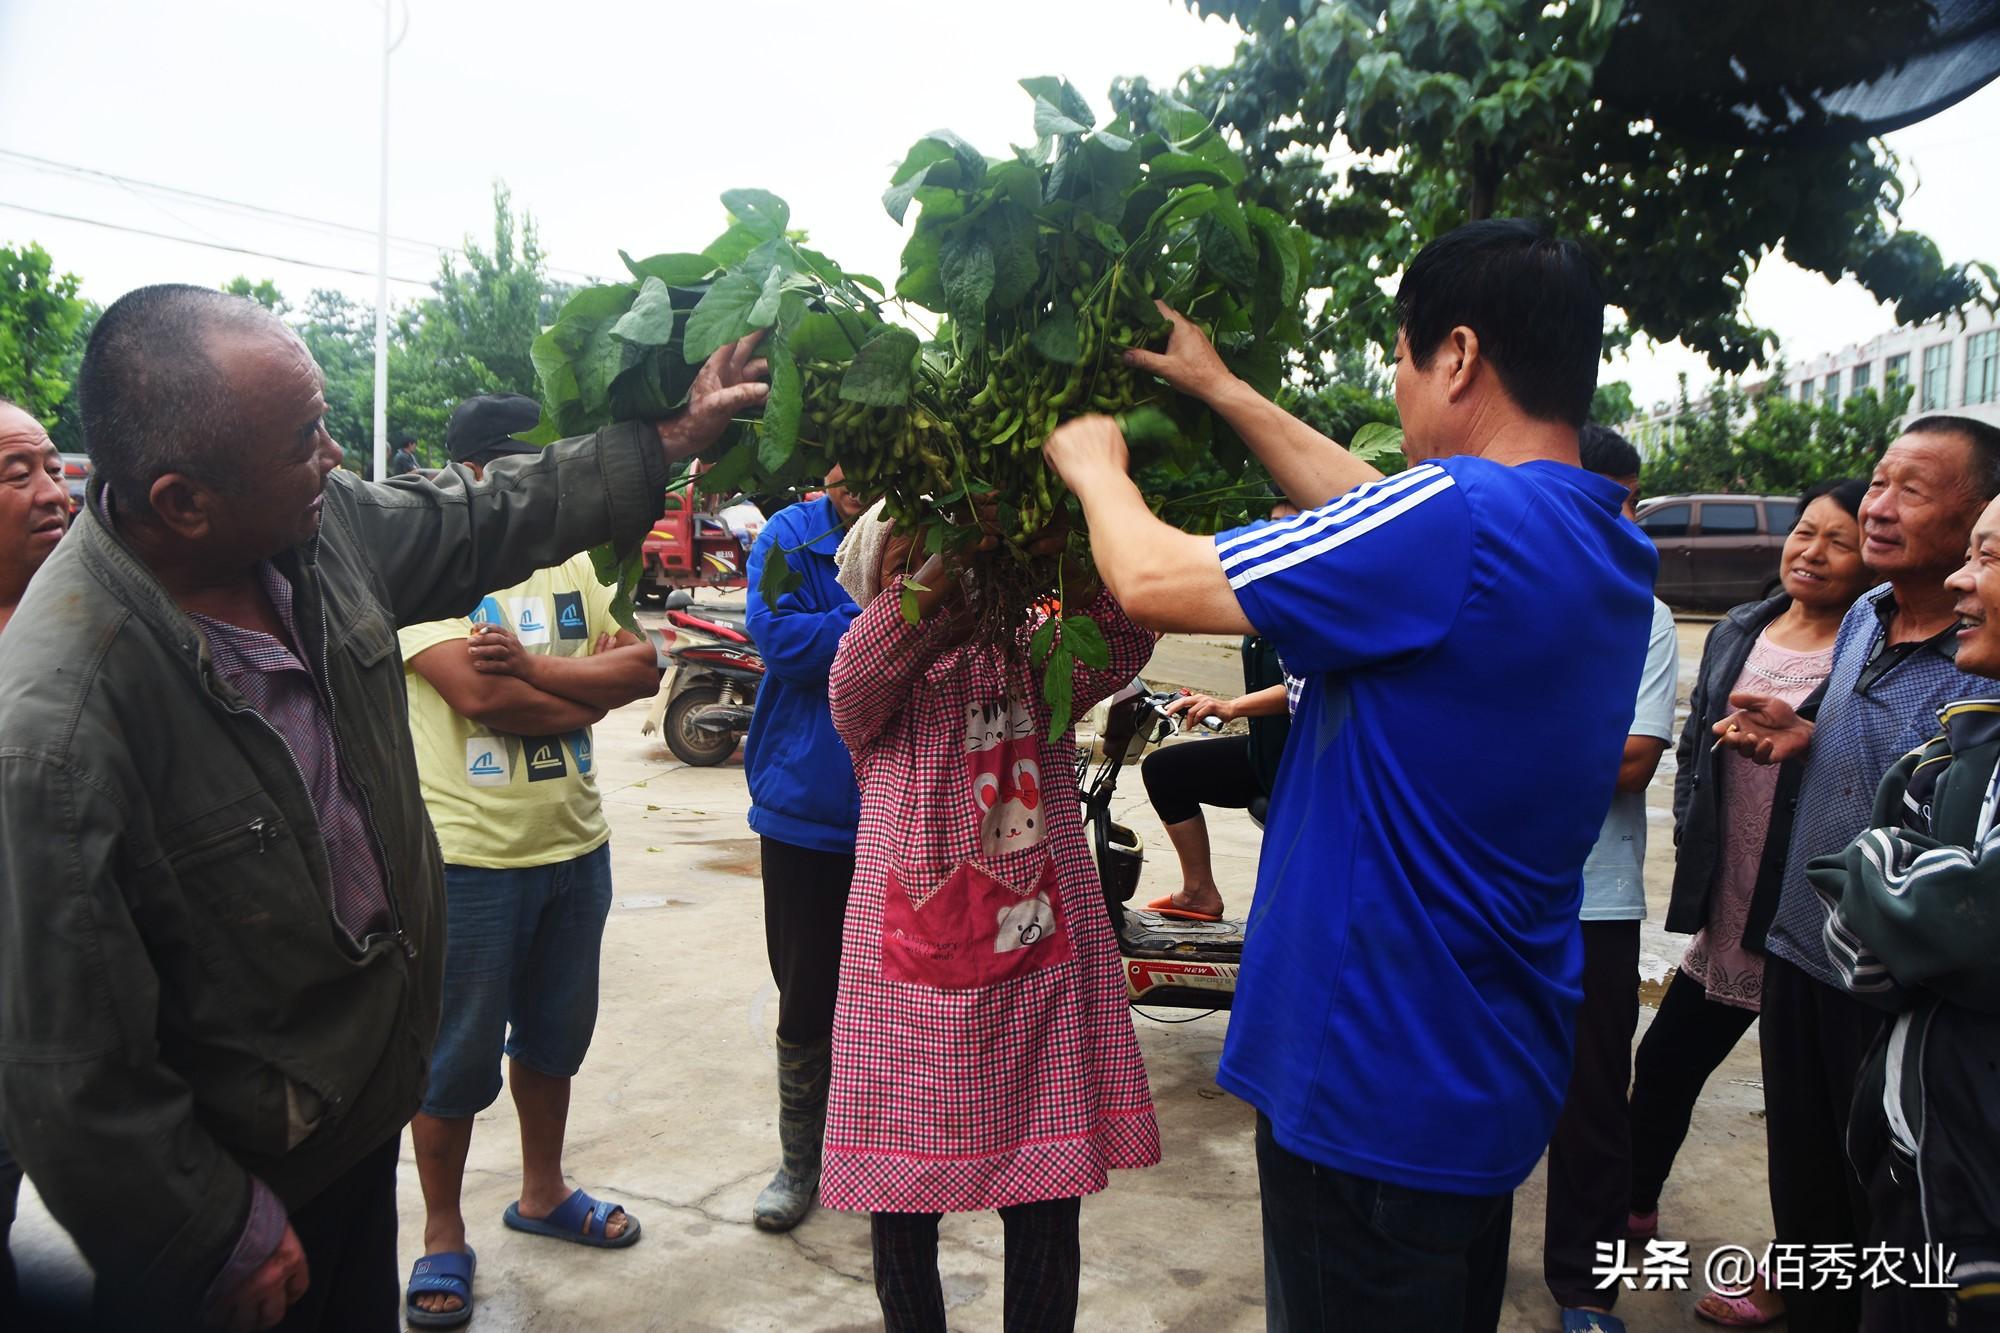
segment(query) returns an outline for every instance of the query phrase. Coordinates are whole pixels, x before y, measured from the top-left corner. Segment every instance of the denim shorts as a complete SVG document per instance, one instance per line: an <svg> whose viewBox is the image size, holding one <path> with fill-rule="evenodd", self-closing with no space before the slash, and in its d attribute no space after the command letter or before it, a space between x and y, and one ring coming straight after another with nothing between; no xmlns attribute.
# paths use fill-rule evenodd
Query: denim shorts
<svg viewBox="0 0 2000 1333"><path fill-rule="evenodd" d="M572 1077L580 1067L592 1037L598 1005L600 945L612 898L609 843L578 858L538 867L501 870L446 864L446 944L441 1016L423 1112L443 1118L469 1118L493 1104L502 1088L502 1054L550 1077Z"/></svg>

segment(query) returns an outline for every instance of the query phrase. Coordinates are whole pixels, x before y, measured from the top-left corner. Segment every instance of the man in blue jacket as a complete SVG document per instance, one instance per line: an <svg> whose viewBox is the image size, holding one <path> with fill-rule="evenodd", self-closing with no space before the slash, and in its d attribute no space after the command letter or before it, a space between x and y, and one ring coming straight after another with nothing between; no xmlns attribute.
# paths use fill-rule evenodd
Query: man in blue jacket
<svg viewBox="0 0 2000 1333"><path fill-rule="evenodd" d="M784 1232L799 1224L812 1205L818 1182L827 1095L829 1045L860 802L849 755L832 724L827 697L828 675L841 637L860 609L836 580L835 551L864 505L843 486L839 467L827 475L825 496L787 507L770 518L749 557L748 629L768 668L746 743L745 762L752 802L748 823L760 835L767 952L779 995L778 1054L782 1164L753 1207L759 1229ZM778 551L801 582L770 606L760 593L765 564Z"/></svg>

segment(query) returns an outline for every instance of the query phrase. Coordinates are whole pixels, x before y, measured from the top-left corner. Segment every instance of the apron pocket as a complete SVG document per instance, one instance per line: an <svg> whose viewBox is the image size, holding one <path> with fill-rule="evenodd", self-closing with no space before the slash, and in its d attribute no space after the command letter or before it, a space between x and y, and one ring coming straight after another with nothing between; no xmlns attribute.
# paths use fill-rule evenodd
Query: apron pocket
<svg viewBox="0 0 2000 1333"><path fill-rule="evenodd" d="M887 873L881 954L884 979L941 989L966 989L991 986L1070 961L1072 954L1054 862L1046 858L1027 892L1016 891L975 863L963 862L919 906L914 905L899 873L892 866Z"/></svg>

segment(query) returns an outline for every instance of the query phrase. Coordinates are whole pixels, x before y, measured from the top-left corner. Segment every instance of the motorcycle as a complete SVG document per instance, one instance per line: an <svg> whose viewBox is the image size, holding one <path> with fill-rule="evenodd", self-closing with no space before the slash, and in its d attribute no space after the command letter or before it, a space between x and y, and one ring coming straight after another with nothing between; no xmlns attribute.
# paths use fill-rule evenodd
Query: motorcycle
<svg viewBox="0 0 2000 1333"><path fill-rule="evenodd" d="M666 598L666 632L653 631L656 648L672 673L665 681L641 734L660 729L671 752L689 766L713 766L729 759L748 730L766 669L761 654L746 632L742 612L709 606L696 608L686 590L677 590Z"/></svg>
<svg viewBox="0 0 2000 1333"><path fill-rule="evenodd" d="M1120 773L1180 725L1166 710L1181 694L1151 691L1143 680L1137 679L1094 709L1097 725L1090 747L1078 751L1077 770L1084 820L1099 872L1106 909L1117 938L1130 1005L1212 1010L1231 1008L1242 958L1245 924L1241 919L1204 922L1181 920L1129 904L1139 885L1145 847L1139 833L1113 820L1110 810ZM1267 803L1261 796L1251 806L1251 816L1261 827ZM1200 724L1209 731L1220 730L1221 720L1210 716Z"/></svg>

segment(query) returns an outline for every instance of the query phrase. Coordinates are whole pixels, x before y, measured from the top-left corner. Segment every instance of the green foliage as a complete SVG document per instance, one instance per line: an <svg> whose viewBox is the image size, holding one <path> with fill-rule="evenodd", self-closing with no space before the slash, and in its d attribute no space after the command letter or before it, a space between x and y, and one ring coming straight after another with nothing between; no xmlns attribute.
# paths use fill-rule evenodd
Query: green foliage
<svg viewBox="0 0 2000 1333"><path fill-rule="evenodd" d="M1649 453L1642 476L1642 495L1714 492L1790 494L1821 480L1869 476L1885 447L1897 437L1911 394L1909 385L1898 385L1884 396L1869 388L1839 404L1806 405L1771 392L1752 400L1740 386L1719 379L1696 401L1682 376L1679 408L1668 424L1664 440Z"/></svg>
<svg viewBox="0 0 2000 1333"><path fill-rule="evenodd" d="M1116 119L1100 128L1085 98L1064 80L1026 79L1037 143L991 160L946 130L919 139L892 176L883 207L910 228L895 289L898 302L943 316L931 343L890 319L878 284L805 247L781 198L751 189L724 195L731 226L701 251L627 262L635 281L580 291L533 349L547 411L567 433L630 414L619 400L644 385L657 415L680 405L695 364L732 340L766 327L772 391L751 448L725 455L705 485L778 491L839 464L857 494L886 500L890 519L924 535L926 551L974 544L973 497L988 496L1001 550L978 555L986 641L1004 643L1056 580L1056 560L1030 555L1029 543L1071 505L1059 479L1041 462L1041 444L1062 420L1087 412L1126 413L1138 475L1166 474L1154 501L1202 499L1180 521L1222 520L1242 511L1218 498L1242 490L1247 449L1218 417L1125 365L1121 352L1164 331L1156 297L1206 324L1221 354L1248 382L1275 393L1283 368L1275 349L1303 338L1302 297L1309 245L1280 213L1238 194L1246 171L1231 146L1193 110L1163 98L1140 120ZM1104 640L1095 627L1066 629L1047 666L1050 707L1066 729L1068 676L1055 662L1093 661Z"/></svg>
<svg viewBox="0 0 2000 1333"><path fill-rule="evenodd" d="M221 288L225 293L254 301L281 317L291 308L273 281L267 278L253 284L247 276L239 275Z"/></svg>
<svg viewBox="0 0 2000 1333"><path fill-rule="evenodd" d="M20 248L0 247L0 394L14 401L53 432L60 412L71 396L87 324L94 324L95 307L77 296L78 280L73 274L56 274L48 252L31 242Z"/></svg>
<svg viewBox="0 0 2000 1333"><path fill-rule="evenodd" d="M1242 194L1294 217L1317 241L1308 285L1330 291L1329 313L1303 363L1308 375L1324 373L1324 353L1388 343L1394 319L1380 281L1397 273L1423 243L1467 220L1496 215L1536 216L1596 247L1605 261L1611 301L1631 323L1611 344L1636 331L1663 342L1679 338L1729 374L1766 361L1774 340L1744 309L1744 286L1757 260L1775 252L1834 281L1852 275L1907 323L1995 299L1996 274L1988 264L1946 264L1930 240L1899 228L1898 161L1879 141L1827 148L1734 148L1634 120L1596 97L1591 84L1623 8L1621 0L1553 4L1524 0L1187 0L1192 9L1236 22L1246 34L1230 64L1185 74L1177 93L1240 140L1250 169ZM1135 119L1162 96L1140 79L1114 88L1114 103ZM1827 0L1814 19L1832 32L1846 32L1842 13L1878 0Z"/></svg>
<svg viewBox="0 0 2000 1333"><path fill-rule="evenodd" d="M1629 384L1622 380L1599 384L1594 394L1590 411L1590 420L1601 425L1616 427L1632 418L1636 409L1634 397Z"/></svg>

